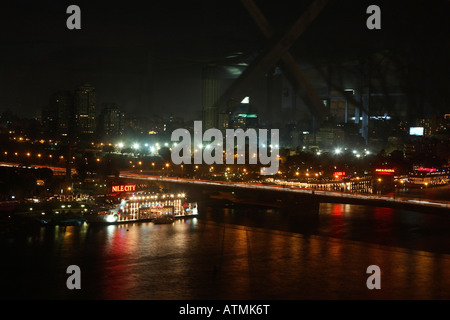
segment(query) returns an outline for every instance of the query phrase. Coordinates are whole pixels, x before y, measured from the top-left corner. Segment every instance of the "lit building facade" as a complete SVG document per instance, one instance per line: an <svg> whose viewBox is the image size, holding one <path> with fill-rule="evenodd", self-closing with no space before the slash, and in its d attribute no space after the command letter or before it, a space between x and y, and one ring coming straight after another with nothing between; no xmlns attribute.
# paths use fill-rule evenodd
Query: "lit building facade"
<svg viewBox="0 0 450 320"><path fill-rule="evenodd" d="M80 86L75 90L74 104L75 106L75 117L77 129L80 134L93 134L96 129L96 97L95 88L89 84L84 84Z"/></svg>
<svg viewBox="0 0 450 320"><path fill-rule="evenodd" d="M124 133L125 119L125 114L114 104L109 103L103 105L102 112L99 119L101 130L103 135L113 137L120 136Z"/></svg>

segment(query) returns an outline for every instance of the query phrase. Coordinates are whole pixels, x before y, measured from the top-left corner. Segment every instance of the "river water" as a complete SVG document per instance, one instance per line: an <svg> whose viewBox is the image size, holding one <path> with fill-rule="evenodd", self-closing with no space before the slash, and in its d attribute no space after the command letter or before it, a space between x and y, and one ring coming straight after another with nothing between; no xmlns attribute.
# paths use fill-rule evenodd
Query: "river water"
<svg viewBox="0 0 450 320"><path fill-rule="evenodd" d="M63 227L43 227L30 232L23 232L1 239L0 299L134 299L145 300L250 299L275 299L280 300L303 299L450 299L450 217L440 214L423 214L404 210L341 204L320 204L319 214L299 209L287 212L268 208L200 205L200 216L165 225L156 225L150 222L103 226L88 225ZM371 265L378 265L381 271L381 289L369 290L366 285L367 269ZM81 289L69 290L66 285L69 265L78 265L81 271Z"/></svg>

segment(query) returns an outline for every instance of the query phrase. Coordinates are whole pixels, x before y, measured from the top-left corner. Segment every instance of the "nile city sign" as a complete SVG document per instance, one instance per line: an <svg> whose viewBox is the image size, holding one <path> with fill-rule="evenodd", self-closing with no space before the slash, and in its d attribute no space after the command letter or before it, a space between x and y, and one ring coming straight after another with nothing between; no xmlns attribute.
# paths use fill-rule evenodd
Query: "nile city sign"
<svg viewBox="0 0 450 320"><path fill-rule="evenodd" d="M112 187L112 192L124 192L135 191L136 189L136 185L115 185L113 186Z"/></svg>

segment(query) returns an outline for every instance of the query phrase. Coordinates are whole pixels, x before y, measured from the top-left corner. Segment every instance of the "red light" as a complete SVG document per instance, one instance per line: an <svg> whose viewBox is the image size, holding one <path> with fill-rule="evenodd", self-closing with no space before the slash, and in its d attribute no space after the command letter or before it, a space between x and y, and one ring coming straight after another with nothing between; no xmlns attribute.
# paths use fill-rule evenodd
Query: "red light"
<svg viewBox="0 0 450 320"><path fill-rule="evenodd" d="M395 169L377 168L379 169L375 169L375 172L379 174L384 174L388 175L394 173L395 171Z"/></svg>
<svg viewBox="0 0 450 320"><path fill-rule="evenodd" d="M117 186L112 186L112 192L118 192L131 191L135 191L136 189L136 185L115 185Z"/></svg>
<svg viewBox="0 0 450 320"><path fill-rule="evenodd" d="M418 171L433 172L437 171L437 169L435 168L425 168L421 167L416 170Z"/></svg>

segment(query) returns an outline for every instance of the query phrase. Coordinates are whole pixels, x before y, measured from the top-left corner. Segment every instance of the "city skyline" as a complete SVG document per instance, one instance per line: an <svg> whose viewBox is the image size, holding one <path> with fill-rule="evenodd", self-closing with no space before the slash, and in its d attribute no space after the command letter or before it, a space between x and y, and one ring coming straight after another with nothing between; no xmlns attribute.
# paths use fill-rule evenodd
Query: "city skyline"
<svg viewBox="0 0 450 320"><path fill-rule="evenodd" d="M259 314L279 319L299 311L298 300L337 299L450 299L450 150L450 1L446 0L271 0L130 0L120 4L103 1L4 0L0 2L0 253L0 296L6 299L157 300L154 305L163 306L167 317Z"/></svg>

